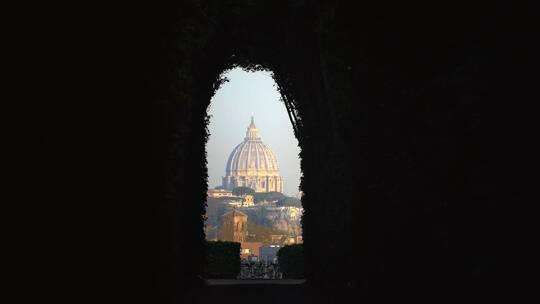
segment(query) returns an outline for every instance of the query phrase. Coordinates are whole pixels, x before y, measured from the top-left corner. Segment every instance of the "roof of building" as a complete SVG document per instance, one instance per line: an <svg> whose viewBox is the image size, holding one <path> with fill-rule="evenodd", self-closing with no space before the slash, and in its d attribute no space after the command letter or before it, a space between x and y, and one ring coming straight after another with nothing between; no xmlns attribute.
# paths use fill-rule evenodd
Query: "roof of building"
<svg viewBox="0 0 540 304"><path fill-rule="evenodd" d="M232 193L232 191L223 189L208 189L207 192L214 193Z"/></svg>
<svg viewBox="0 0 540 304"><path fill-rule="evenodd" d="M226 166L226 176L233 175L237 173L258 172L264 172L264 175L271 176L279 176L279 169L276 156L270 148L263 144L259 135L258 130L255 126L253 116L251 122L247 129L244 141L235 147L229 157Z"/></svg>
<svg viewBox="0 0 540 304"><path fill-rule="evenodd" d="M227 212L225 212L222 216L222 217L229 216L236 217L238 216L243 217L247 217L245 218L249 217L244 213L236 209L234 209Z"/></svg>

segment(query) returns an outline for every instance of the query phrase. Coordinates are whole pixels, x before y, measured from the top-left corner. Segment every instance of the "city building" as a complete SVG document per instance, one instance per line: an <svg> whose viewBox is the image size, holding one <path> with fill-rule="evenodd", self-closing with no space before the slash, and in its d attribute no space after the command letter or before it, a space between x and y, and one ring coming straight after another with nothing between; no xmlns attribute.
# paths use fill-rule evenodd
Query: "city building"
<svg viewBox="0 0 540 304"><path fill-rule="evenodd" d="M260 250L259 250L262 246L262 242L242 242L241 245L241 259L243 259L254 260L254 259L258 260Z"/></svg>
<svg viewBox="0 0 540 304"><path fill-rule="evenodd" d="M296 244L297 240L298 239L294 236L287 236L284 241L284 242L285 245L289 245Z"/></svg>
<svg viewBox="0 0 540 304"><path fill-rule="evenodd" d="M247 129L244 141L235 147L229 157L226 166L226 176L222 178L223 188L231 190L237 187L248 187L253 189L257 192L283 192L283 180L280 174L277 159L271 149L262 143L259 132L254 123L253 117L251 117L251 122Z"/></svg>
<svg viewBox="0 0 540 304"><path fill-rule="evenodd" d="M208 197L215 198L230 197L234 197L234 196L230 190L218 189L208 189L207 194Z"/></svg>
<svg viewBox="0 0 540 304"><path fill-rule="evenodd" d="M247 215L235 209L227 212L222 215L222 223L221 232L219 238L221 240L231 241L238 242L245 242L247 234Z"/></svg>
<svg viewBox="0 0 540 304"><path fill-rule="evenodd" d="M267 247L260 247L259 252L259 261L270 263L278 261L277 260L277 253L281 247L282 246L276 245L271 245Z"/></svg>
<svg viewBox="0 0 540 304"><path fill-rule="evenodd" d="M241 197L241 200L232 200L227 202L228 205L236 207L250 207L254 206L254 199L253 195L245 195Z"/></svg>
<svg viewBox="0 0 540 304"><path fill-rule="evenodd" d="M283 243L286 236L282 234L273 234L269 237L271 237L271 244L281 244Z"/></svg>
<svg viewBox="0 0 540 304"><path fill-rule="evenodd" d="M243 195L242 206L245 207L249 207L254 206L254 196L252 195L245 195L244 197Z"/></svg>
<svg viewBox="0 0 540 304"><path fill-rule="evenodd" d="M227 204L234 207L241 207L242 205L242 201L236 200L230 200L232 201L228 201Z"/></svg>

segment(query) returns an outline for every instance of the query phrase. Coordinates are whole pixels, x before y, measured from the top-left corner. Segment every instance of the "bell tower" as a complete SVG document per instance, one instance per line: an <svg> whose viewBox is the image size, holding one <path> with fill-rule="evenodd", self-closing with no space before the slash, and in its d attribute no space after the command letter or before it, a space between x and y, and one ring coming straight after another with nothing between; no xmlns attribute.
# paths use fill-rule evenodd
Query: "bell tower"
<svg viewBox="0 0 540 304"><path fill-rule="evenodd" d="M238 242L245 242L247 234L247 215L235 209L232 210L222 215L222 226L220 239L222 240Z"/></svg>

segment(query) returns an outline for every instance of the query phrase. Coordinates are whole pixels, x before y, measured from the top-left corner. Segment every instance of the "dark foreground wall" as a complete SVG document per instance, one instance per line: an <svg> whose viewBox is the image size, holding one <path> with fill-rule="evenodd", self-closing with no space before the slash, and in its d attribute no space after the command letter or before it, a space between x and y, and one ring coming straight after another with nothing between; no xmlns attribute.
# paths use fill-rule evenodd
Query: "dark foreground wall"
<svg viewBox="0 0 540 304"><path fill-rule="evenodd" d="M173 5L117 6L94 7L50 5L19 8L15 25L17 53L13 60L24 74L21 165L27 179L22 194L25 219L20 227L21 277L27 289L35 291L22 296L54 299L58 302L97 303L139 302L172 303L197 284L196 276L202 272L204 177L205 109L219 82L219 73L235 65L257 69L256 63L275 72L277 82L298 117L298 134L302 151L305 256L307 281L314 286L347 287L354 293L377 297L404 295L462 296L469 293L495 297L511 289L505 272L513 266L506 252L516 244L510 223L513 204L519 203L525 159L522 146L526 128L520 104L538 100L535 89L537 56L531 44L539 27L526 8L507 6L452 8L443 5L390 7L364 4L354 7L335 0L324 4L303 1L265 2L261 1L185 1Z"/></svg>

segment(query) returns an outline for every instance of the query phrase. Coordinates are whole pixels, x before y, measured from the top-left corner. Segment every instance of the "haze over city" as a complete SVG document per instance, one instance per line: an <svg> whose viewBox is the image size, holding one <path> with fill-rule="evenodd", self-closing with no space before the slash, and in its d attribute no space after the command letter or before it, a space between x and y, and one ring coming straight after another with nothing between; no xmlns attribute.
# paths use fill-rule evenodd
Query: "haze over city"
<svg viewBox="0 0 540 304"><path fill-rule="evenodd" d="M259 130L262 142L270 148L276 155L280 171L284 181L284 193L291 195L297 194L301 175L298 142L295 137L284 105L281 101L279 93L270 72L247 72L237 67L225 74L229 82L224 83L212 99L208 112L211 116L208 128L210 134L207 146L208 174L209 188L213 188L222 184L222 178L225 174L225 166L228 158L233 149L244 140L247 128L253 115L255 124Z"/></svg>

